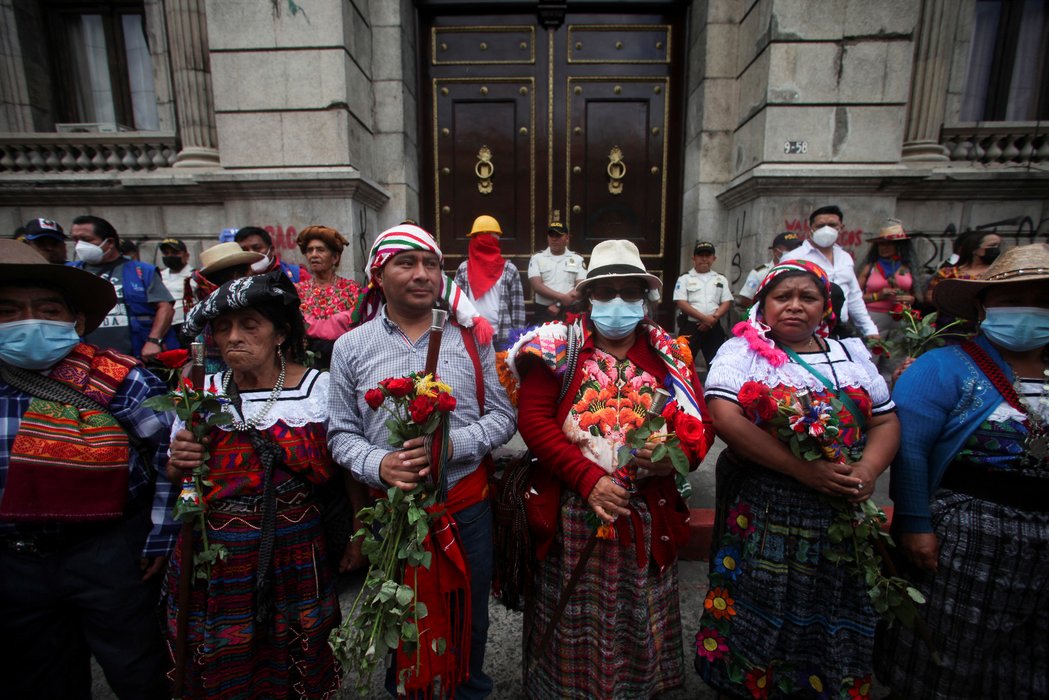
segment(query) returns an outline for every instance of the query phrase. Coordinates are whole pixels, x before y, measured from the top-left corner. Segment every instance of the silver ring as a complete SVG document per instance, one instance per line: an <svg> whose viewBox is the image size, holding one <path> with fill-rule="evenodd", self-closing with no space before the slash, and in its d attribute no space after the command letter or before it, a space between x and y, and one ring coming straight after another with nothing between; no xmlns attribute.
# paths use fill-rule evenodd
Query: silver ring
<svg viewBox="0 0 1049 700"><path fill-rule="evenodd" d="M863 482L861 482L856 486L857 490L862 490L864 486Z"/></svg>

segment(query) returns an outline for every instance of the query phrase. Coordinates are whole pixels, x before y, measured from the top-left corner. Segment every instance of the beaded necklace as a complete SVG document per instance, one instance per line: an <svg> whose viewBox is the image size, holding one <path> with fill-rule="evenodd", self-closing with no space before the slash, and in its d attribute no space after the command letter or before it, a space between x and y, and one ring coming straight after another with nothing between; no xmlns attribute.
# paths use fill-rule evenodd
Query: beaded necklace
<svg viewBox="0 0 1049 700"><path fill-rule="evenodd" d="M238 420L233 413L233 408L229 404L223 405L223 410L234 416L230 426L237 431L255 430L268 414L278 399L284 387L286 375L286 362L282 351L278 348L277 354L280 361L280 371L270 396L259 412L252 418L248 420ZM228 390L232 377L232 369L227 369L222 381L222 395L229 396Z"/></svg>

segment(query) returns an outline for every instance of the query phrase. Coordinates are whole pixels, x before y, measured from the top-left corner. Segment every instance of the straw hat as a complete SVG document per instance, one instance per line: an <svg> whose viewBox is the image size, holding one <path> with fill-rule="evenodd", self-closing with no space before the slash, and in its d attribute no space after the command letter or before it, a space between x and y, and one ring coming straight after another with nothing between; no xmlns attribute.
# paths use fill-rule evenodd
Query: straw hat
<svg viewBox="0 0 1049 700"><path fill-rule="evenodd" d="M239 244L235 242L225 242L204 250L200 254L200 273L206 277L212 273L239 265L252 264L266 257L259 253L242 250Z"/></svg>
<svg viewBox="0 0 1049 700"><path fill-rule="evenodd" d="M976 303L978 295L983 291L994 286L1011 283L1026 283L1043 280L1049 280L1049 244L1034 244L1012 248L1006 251L977 279L947 279L939 283L934 289L934 303L940 309L958 317L975 320L978 316Z"/></svg>
<svg viewBox="0 0 1049 700"><path fill-rule="evenodd" d="M910 238L905 231L900 220L889 218L884 221L877 235L866 239L867 242L892 242L909 240Z"/></svg>
<svg viewBox="0 0 1049 700"><path fill-rule="evenodd" d="M493 217L489 215L480 215L474 221L470 232L467 237L470 237L482 233L492 233L501 236L502 234L501 228L497 220Z"/></svg>
<svg viewBox="0 0 1049 700"><path fill-rule="evenodd" d="M3 282L21 286L38 282L41 286L58 288L76 307L76 311L85 314L85 335L99 326L116 303L117 299L114 287L109 281L80 268L66 265L51 264L29 245L17 240L4 239L0 243L0 278Z"/></svg>
<svg viewBox="0 0 1049 700"><path fill-rule="evenodd" d="M614 279L628 277L638 278L645 282L650 290L649 297L653 300L658 299L662 284L661 280L648 272L642 263L638 249L635 244L627 240L607 240L597 244L592 251L589 269L585 278L577 283L576 288L581 291L594 282L601 279Z"/></svg>

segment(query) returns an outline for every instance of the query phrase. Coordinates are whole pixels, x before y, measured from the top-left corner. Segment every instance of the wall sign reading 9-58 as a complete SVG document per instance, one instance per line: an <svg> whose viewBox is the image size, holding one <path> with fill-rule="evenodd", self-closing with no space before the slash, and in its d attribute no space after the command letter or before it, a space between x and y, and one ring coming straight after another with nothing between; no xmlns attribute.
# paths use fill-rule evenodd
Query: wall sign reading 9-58
<svg viewBox="0 0 1049 700"><path fill-rule="evenodd" d="M784 153L788 155L805 154L807 153L808 147L807 141L801 140L803 141L784 141Z"/></svg>

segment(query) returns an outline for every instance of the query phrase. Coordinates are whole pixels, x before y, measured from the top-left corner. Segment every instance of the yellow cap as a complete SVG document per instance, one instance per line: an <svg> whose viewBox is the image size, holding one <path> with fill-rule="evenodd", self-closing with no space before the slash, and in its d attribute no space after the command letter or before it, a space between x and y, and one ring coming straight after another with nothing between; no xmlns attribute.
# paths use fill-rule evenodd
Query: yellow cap
<svg viewBox="0 0 1049 700"><path fill-rule="evenodd" d="M473 236L482 233L493 233L501 236L502 232L499 223L494 217L487 215L481 215L474 220L472 228L468 236Z"/></svg>

